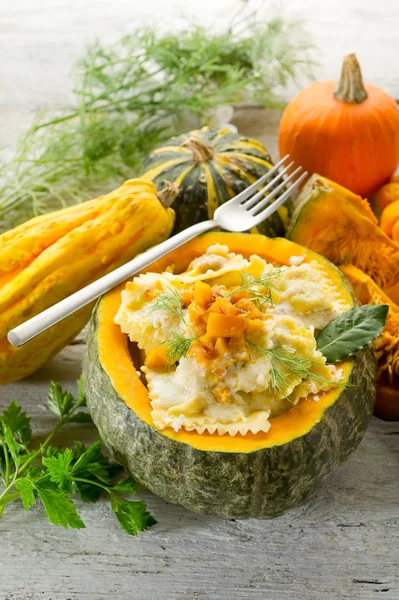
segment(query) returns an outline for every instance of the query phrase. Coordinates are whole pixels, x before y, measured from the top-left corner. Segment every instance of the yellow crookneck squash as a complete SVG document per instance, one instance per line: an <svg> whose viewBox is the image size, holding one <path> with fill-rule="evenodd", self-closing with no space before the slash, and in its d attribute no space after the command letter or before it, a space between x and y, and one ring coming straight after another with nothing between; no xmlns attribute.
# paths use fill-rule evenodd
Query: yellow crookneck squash
<svg viewBox="0 0 399 600"><path fill-rule="evenodd" d="M6 337L9 330L131 259L137 254L168 237L173 227L174 211L164 207L158 198L155 187L151 182L135 179L126 182L113 192L90 201L52 213L37 217L1 235L0 244L0 385L21 379L36 371L73 339L86 323L90 315L93 305L85 307L19 348L11 346Z"/></svg>
<svg viewBox="0 0 399 600"><path fill-rule="evenodd" d="M274 517L298 505L317 491L331 472L335 470L356 447L366 430L374 402L375 386L375 354L367 347L340 364L344 379L352 384L348 387L338 387L318 398L305 398L286 412L270 420L271 426L268 432L233 435L170 429L159 431L152 422L150 402L146 386L137 373L140 363L140 355L135 344L130 343L114 320L120 306L122 285L100 299L92 316L83 368L84 383L88 406L102 438L110 451L138 480L155 493L169 501L179 503L196 512L210 513L225 517ZM185 270L193 259L203 255L208 247L218 243L247 258L255 254L277 265L289 265L291 256L303 255L305 261L315 260L324 268L344 300L353 306L353 297L340 272L324 258L285 239L246 234L232 234L215 232L201 236L148 267L146 271L160 273L173 264L177 273Z"/></svg>

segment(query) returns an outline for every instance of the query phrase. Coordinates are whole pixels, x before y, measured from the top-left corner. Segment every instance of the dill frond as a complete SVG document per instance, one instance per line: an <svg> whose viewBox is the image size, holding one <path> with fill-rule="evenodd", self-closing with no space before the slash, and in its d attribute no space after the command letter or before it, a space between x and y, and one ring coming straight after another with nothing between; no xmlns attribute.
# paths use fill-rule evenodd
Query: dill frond
<svg viewBox="0 0 399 600"><path fill-rule="evenodd" d="M226 297L228 298L237 293L244 291L248 292L250 294L259 310L262 310L262 306L265 304L272 304L272 292L274 288L273 281L281 275L281 269L275 267L272 271L263 273L259 277L255 277L244 271L240 273L241 281L241 285L237 288L227 294Z"/></svg>
<svg viewBox="0 0 399 600"><path fill-rule="evenodd" d="M152 304L151 308L150 313L160 310L168 311L173 314L180 319L185 323L182 304L180 295L177 289L168 287L166 292L158 296Z"/></svg>
<svg viewBox="0 0 399 600"><path fill-rule="evenodd" d="M285 393L286 389L286 380L287 374L281 371L281 367L285 368L292 376L302 379L309 379L334 386L346 387L348 384L332 381L319 374L314 373L310 370L316 363L307 357L283 347L279 347L271 349L264 348L254 343L247 339L247 343L269 357L271 363L270 380L270 386L276 395L281 395Z"/></svg>
<svg viewBox="0 0 399 600"><path fill-rule="evenodd" d="M194 341L198 338L186 338L174 332L171 339L165 341L160 344L166 347L166 351L165 358L169 364L174 364L180 360L181 358L186 357L193 341Z"/></svg>
<svg viewBox="0 0 399 600"><path fill-rule="evenodd" d="M114 43L107 45L96 42L90 45L75 67L75 109L40 114L29 131L21 136L14 156L10 160L5 156L0 165L0 219L5 227L40 213L47 212L63 205L76 203L112 189L128 178L139 174L145 157L160 142L197 125L212 125L214 108L223 103L258 102L265 106L282 105L277 92L299 76L309 77L313 62L310 56L311 45L301 25L284 17L274 17L266 21L256 10L228 24L224 31L212 31L208 27L189 22L186 28L176 33L162 33L157 28L140 25Z"/></svg>

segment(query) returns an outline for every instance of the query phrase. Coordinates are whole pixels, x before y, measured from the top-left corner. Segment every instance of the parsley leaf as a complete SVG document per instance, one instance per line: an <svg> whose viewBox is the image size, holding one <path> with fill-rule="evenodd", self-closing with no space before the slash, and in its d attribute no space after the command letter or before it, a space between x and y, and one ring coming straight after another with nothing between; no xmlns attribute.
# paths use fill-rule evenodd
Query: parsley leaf
<svg viewBox="0 0 399 600"><path fill-rule="evenodd" d="M47 399L48 407L55 415L62 419L68 416L74 404L74 400L72 395L70 392L62 390L61 386L53 381L51 381Z"/></svg>
<svg viewBox="0 0 399 600"><path fill-rule="evenodd" d="M31 435L30 420L15 401L10 404L0 416L0 477L3 482L3 490L0 490L0 517L9 502L20 498L25 510L29 510L40 498L49 521L56 525L64 527L85 528L71 496L78 494L86 502L96 502L102 494L108 495L113 509L120 524L130 535L136 535L156 522L154 518L148 513L144 501L135 502L121 498L119 494L136 495L140 485L130 475L118 482L113 481L123 468L103 454L100 440L87 447L77 440L72 448L61 449L50 444L59 427L67 423L87 421L88 415L79 409L86 405L81 379L78 384L78 395L76 401L70 392L64 391L56 382L51 382L48 397L49 409L58 416L58 422L37 450L30 447Z"/></svg>
<svg viewBox="0 0 399 600"><path fill-rule="evenodd" d="M73 453L71 449L67 448L64 452L61 452L56 455L49 456L43 459L43 464L46 466L52 482L56 483L61 490L71 492L72 490L72 480L70 468L73 457Z"/></svg>
<svg viewBox="0 0 399 600"><path fill-rule="evenodd" d="M110 494L111 502L111 506L119 522L124 530L131 535L137 535L139 531L143 531L156 523L156 521L146 510L146 504L142 501L130 501L124 500L112 493Z"/></svg>
<svg viewBox="0 0 399 600"><path fill-rule="evenodd" d="M0 441L4 448L4 452L8 452L11 456L15 464L19 464L19 446L17 442L14 437L13 433L10 427L3 421L1 425L2 431L0 435Z"/></svg>
<svg viewBox="0 0 399 600"><path fill-rule="evenodd" d="M31 419L21 409L17 402L13 400L0 416L0 420L7 424L17 439L24 445L29 444L31 439L31 428L30 423Z"/></svg>
<svg viewBox="0 0 399 600"><path fill-rule="evenodd" d="M140 484L130 476L126 478L125 478L115 485L113 489L121 493L125 493L135 495L140 488Z"/></svg>
<svg viewBox="0 0 399 600"><path fill-rule="evenodd" d="M45 479L34 483L34 487L38 495L44 506L47 517L51 523L65 528L69 527L74 528L86 528L78 514L75 506L71 499L54 483Z"/></svg>
<svg viewBox="0 0 399 600"><path fill-rule="evenodd" d="M69 423L92 423L92 419L89 413L81 411L71 416L68 420Z"/></svg>
<svg viewBox="0 0 399 600"><path fill-rule="evenodd" d="M21 499L25 510L27 510L36 503L36 497L34 491L35 490L34 485L31 479L28 476L20 478L15 485L16 489L20 492Z"/></svg>
<svg viewBox="0 0 399 600"><path fill-rule="evenodd" d="M87 471L94 466L95 468L100 464L100 460L102 456L101 449L101 443L102 442L98 441L93 444L87 448L83 444L79 444L77 453L80 453L74 465L73 469L74 475L81 475Z"/></svg>

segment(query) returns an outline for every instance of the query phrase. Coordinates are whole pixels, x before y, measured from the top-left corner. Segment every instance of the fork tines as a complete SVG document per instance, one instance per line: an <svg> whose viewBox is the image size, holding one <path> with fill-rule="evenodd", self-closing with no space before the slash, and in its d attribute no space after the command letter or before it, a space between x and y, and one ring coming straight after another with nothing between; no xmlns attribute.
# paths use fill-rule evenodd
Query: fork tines
<svg viewBox="0 0 399 600"><path fill-rule="evenodd" d="M296 178L302 170L301 166L297 167L292 173L285 177L288 170L294 165L294 160L280 170L289 157L289 155L285 155L277 164L258 180L243 191L235 198L247 212L253 216L262 216L262 221L272 214L291 196L293 192L307 176L307 172L304 172L297 180ZM259 187L270 179L270 181L256 193L252 197L252 193L259 189ZM264 210L265 206L271 202L275 197L276 199L269 207ZM294 182L287 188L286 185L294 179ZM285 188L286 188L280 197L278 194ZM265 198L259 202L262 197Z"/></svg>

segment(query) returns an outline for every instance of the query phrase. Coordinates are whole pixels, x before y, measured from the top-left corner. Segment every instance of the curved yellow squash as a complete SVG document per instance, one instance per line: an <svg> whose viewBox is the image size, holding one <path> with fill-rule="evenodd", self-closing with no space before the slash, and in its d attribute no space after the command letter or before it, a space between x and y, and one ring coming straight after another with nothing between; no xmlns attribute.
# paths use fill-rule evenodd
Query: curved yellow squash
<svg viewBox="0 0 399 600"><path fill-rule="evenodd" d="M73 339L86 323L92 310L90 304L18 349L8 343L6 336L9 330L133 258L137 254L169 237L174 223L174 210L165 209L157 197L155 187L151 182L135 179L126 182L113 192L90 201L49 214L37 217L0 236L0 384L16 381L34 372Z"/></svg>

